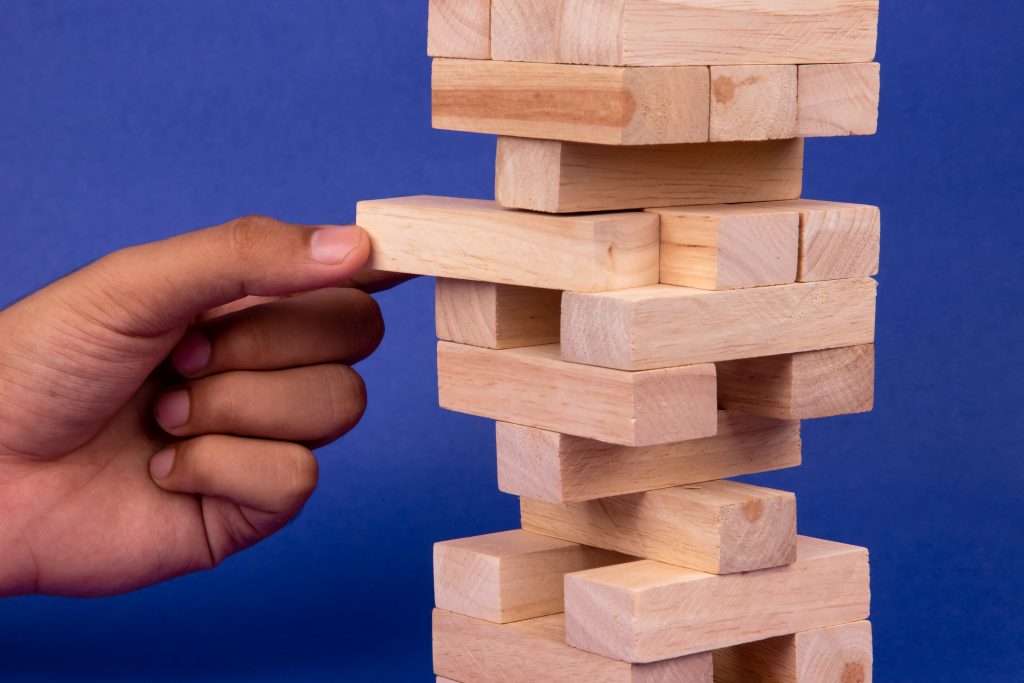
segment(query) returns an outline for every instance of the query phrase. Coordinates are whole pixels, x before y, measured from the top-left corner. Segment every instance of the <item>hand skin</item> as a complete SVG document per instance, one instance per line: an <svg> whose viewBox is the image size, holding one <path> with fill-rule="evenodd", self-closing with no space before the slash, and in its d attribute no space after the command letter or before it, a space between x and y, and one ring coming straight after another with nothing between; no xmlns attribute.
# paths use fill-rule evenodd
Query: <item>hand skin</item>
<svg viewBox="0 0 1024 683"><path fill-rule="evenodd" d="M160 242L118 251L0 312L0 597L27 594L99 597L124 592L211 567L276 532L295 517L316 486L319 465L309 449L338 439L360 420L366 404L365 386L350 365L373 353L385 331L378 306L367 293L395 283L384 275L361 272L370 250L368 237L358 227L305 227L252 217Z"/></svg>

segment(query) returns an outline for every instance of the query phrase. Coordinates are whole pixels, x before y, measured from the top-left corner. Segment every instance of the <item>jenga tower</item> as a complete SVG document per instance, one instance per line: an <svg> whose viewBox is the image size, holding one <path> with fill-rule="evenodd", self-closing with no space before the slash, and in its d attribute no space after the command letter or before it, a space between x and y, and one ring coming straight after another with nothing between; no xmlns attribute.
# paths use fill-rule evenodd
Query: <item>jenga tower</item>
<svg viewBox="0 0 1024 683"><path fill-rule="evenodd" d="M418 197L361 202L357 221L373 239L372 268L436 276L439 390L442 407L496 420L499 488L521 498L522 530L440 543L435 547L434 667L440 681L464 682L867 683L873 675L867 550L797 535L795 495L727 480L801 463L800 420L869 411L873 406L875 304L881 218L875 207L801 199L804 137L873 134L877 126L879 67L874 63L878 0L430 0L434 127L498 135L495 201Z"/></svg>

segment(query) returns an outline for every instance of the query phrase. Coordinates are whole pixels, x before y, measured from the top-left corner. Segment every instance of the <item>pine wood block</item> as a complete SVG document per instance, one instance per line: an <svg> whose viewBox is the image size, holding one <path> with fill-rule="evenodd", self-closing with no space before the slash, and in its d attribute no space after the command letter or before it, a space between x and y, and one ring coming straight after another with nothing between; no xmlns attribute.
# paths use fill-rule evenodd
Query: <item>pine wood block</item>
<svg viewBox="0 0 1024 683"><path fill-rule="evenodd" d="M521 503L522 527L527 530L714 574L729 574L763 569L793 563L796 558L796 502L794 494L730 481L714 481L578 503L552 503L522 498Z"/></svg>
<svg viewBox="0 0 1024 683"><path fill-rule="evenodd" d="M876 284L870 277L725 291L710 291L662 285L598 294L564 293L562 303L561 348L564 361L632 371L759 357L874 343Z"/></svg>
<svg viewBox="0 0 1024 683"><path fill-rule="evenodd" d="M469 59L491 59L491 0L429 0L428 37L428 55L435 57L445 57Z"/></svg>
<svg viewBox="0 0 1024 683"><path fill-rule="evenodd" d="M873 344L726 362L718 364L719 406L731 411L739 411L782 420L802 420L869 412L874 408L875 354Z"/></svg>
<svg viewBox="0 0 1024 683"><path fill-rule="evenodd" d="M616 147L544 140L501 137L498 143L496 174L496 195L498 203L506 207L554 213L605 211L660 207L796 199L801 193L803 166L803 140L797 140L628 147Z"/></svg>
<svg viewBox="0 0 1024 683"><path fill-rule="evenodd" d="M441 406L450 410L627 446L646 446L712 436L717 432L717 405L715 368L709 364L638 373L590 367L560 360L558 345L502 350L483 349L441 341L438 346L439 393Z"/></svg>
<svg viewBox="0 0 1024 683"><path fill-rule="evenodd" d="M661 283L711 290L735 289L792 283L796 281L800 240L800 213L794 209L781 208L768 204L734 204L656 209L649 210L661 218Z"/></svg>
<svg viewBox="0 0 1024 683"><path fill-rule="evenodd" d="M569 681L592 683L713 683L713 662L711 652L647 664L632 664L607 658L570 647L565 641L564 615L560 614L504 625L499 625L440 610L433 610L433 646L435 671L462 681L513 683L563 683Z"/></svg>
<svg viewBox="0 0 1024 683"><path fill-rule="evenodd" d="M659 223L656 215L639 212L559 217L503 209L491 201L434 197L410 197L360 202L357 208L357 223L369 233L373 249L367 268L399 272L560 290L595 291L622 289L657 282L659 267Z"/></svg>
<svg viewBox="0 0 1024 683"><path fill-rule="evenodd" d="M523 63L495 61L436 59L433 64L432 87L433 124L435 128L529 138L538 138L610 145L639 145L707 142L709 133L709 72L707 67L632 68ZM794 71L794 122L795 118L795 66Z"/></svg>
<svg viewBox="0 0 1024 683"><path fill-rule="evenodd" d="M742 574L714 575L648 560L569 574L565 578L566 640L572 646L615 659L632 662L649 662L723 648L768 638L863 620L868 617L870 598L868 556L866 549L804 537L798 539L797 561L791 565Z"/></svg>
<svg viewBox="0 0 1024 683"><path fill-rule="evenodd" d="M443 340L493 349L505 349L558 343L559 337L561 291L470 281L438 278L435 290L437 336Z"/></svg>
<svg viewBox="0 0 1024 683"><path fill-rule="evenodd" d="M881 218L879 208L874 206L809 200L799 200L792 202L783 202L781 208L794 208L801 213L801 240L797 282L805 282L850 278L876 275L879 270L881 231Z"/></svg>
<svg viewBox="0 0 1024 683"><path fill-rule="evenodd" d="M803 65L799 67L798 81L799 85L797 134L801 137L818 137L864 135L872 135L877 133L880 92L880 64L871 62L855 64L831 64Z"/></svg>
<svg viewBox="0 0 1024 683"><path fill-rule="evenodd" d="M865 620L849 624L799 633L718 650L714 654L714 683L871 683L873 664L871 624Z"/></svg>
<svg viewBox="0 0 1024 683"><path fill-rule="evenodd" d="M797 65L745 65L711 66L710 71L711 83L710 142L797 138Z"/></svg>
<svg viewBox="0 0 1024 683"><path fill-rule="evenodd" d="M625 0L493 0L492 52L495 59L513 61L645 66L828 63L867 62L874 58L877 40L878 0Z"/></svg>
<svg viewBox="0 0 1024 683"><path fill-rule="evenodd" d="M506 493L552 503L580 502L799 466L801 462L800 424L796 421L779 421L752 415L721 411L719 415L718 434L712 437L650 447L630 448L514 424L500 423L496 426L499 488Z"/></svg>
<svg viewBox="0 0 1024 683"><path fill-rule="evenodd" d="M563 577L566 573L628 561L632 559L610 551L587 547L522 530L498 533L438 543L434 546L435 603L438 608L497 623L505 623L558 613L563 610Z"/></svg>

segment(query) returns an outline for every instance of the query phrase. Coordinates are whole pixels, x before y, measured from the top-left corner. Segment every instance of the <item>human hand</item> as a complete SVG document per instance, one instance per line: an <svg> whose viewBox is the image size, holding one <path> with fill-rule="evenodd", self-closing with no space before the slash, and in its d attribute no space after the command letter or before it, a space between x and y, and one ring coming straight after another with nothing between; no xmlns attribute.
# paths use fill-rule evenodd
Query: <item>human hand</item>
<svg viewBox="0 0 1024 683"><path fill-rule="evenodd" d="M76 596L98 596L124 592L209 567L273 534L296 515L315 487L319 467L309 449L341 437L359 421L365 408L365 387L350 366L375 351L384 333L378 306L364 290L389 284L360 272L369 255L369 238L356 227L302 227L257 217L114 253L0 312L0 596L36 593Z"/></svg>

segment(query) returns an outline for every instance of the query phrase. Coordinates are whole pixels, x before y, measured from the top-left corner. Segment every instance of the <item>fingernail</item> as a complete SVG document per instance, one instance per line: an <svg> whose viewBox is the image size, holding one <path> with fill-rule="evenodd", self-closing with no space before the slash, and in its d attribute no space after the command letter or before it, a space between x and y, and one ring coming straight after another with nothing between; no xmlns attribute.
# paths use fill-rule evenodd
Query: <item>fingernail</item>
<svg viewBox="0 0 1024 683"><path fill-rule="evenodd" d="M160 452L153 457L150 462L150 471L152 478L159 479L166 477L171 471L174 465L175 453L175 448L169 448Z"/></svg>
<svg viewBox="0 0 1024 683"><path fill-rule="evenodd" d="M190 401L188 392L183 389L165 394L157 400L155 411L157 420L164 429L173 429L183 426L188 422L190 414Z"/></svg>
<svg viewBox="0 0 1024 683"><path fill-rule="evenodd" d="M362 229L354 226L339 227L335 226L329 226L318 229L311 238L311 255L314 261L327 265L341 265L349 255L359 247L363 239Z"/></svg>
<svg viewBox="0 0 1024 683"><path fill-rule="evenodd" d="M171 355L171 360L174 367L179 373L185 376L195 375L205 369L209 364L212 353L212 347L208 338L200 332L192 330L186 334Z"/></svg>

